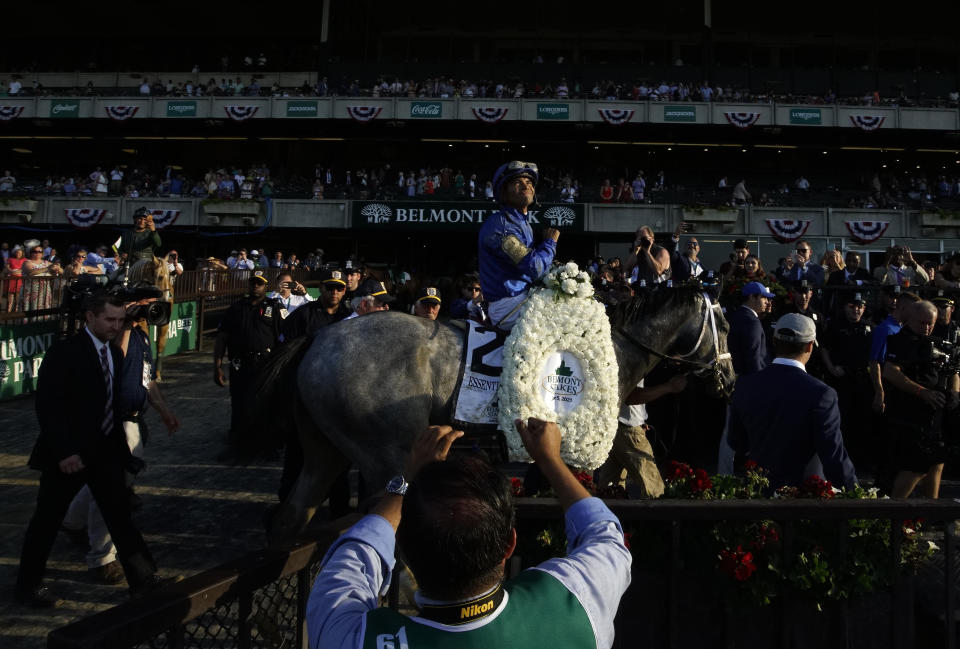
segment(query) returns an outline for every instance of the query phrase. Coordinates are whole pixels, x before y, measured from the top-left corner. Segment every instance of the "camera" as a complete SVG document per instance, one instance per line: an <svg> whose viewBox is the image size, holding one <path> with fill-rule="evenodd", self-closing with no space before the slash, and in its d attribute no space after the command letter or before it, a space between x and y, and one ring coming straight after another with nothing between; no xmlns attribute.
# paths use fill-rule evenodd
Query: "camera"
<svg viewBox="0 0 960 649"><path fill-rule="evenodd" d="M70 335L80 328L83 318L83 299L98 293L104 292L126 303L149 299L157 299L163 297L163 291L147 284L133 286L127 285L120 281L106 281L106 276L85 274L77 278L64 293L61 309L64 316L62 320L62 334ZM172 305L168 302L153 302L147 304L137 305L127 310L127 317L134 320L145 319L149 325L163 326L169 322Z"/></svg>

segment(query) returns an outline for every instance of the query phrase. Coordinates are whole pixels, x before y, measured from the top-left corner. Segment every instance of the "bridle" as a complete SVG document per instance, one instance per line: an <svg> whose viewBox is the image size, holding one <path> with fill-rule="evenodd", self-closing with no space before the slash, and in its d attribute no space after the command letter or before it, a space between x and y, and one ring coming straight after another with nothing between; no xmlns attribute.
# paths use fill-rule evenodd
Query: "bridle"
<svg viewBox="0 0 960 649"><path fill-rule="evenodd" d="M618 327L617 331L630 343L640 349L659 358L694 368L693 374L701 378L712 377L716 382L718 388L722 393L724 386L723 375L720 366L720 362L731 358L731 353L719 353L719 337L716 322L715 310L721 309L721 304L712 302L707 293L701 293L704 301L702 323L699 335L695 344L689 352L682 354L672 355L656 350L641 342L622 327ZM714 349L713 358L708 362L693 360L689 358L698 351L706 335L708 326L712 334Z"/></svg>

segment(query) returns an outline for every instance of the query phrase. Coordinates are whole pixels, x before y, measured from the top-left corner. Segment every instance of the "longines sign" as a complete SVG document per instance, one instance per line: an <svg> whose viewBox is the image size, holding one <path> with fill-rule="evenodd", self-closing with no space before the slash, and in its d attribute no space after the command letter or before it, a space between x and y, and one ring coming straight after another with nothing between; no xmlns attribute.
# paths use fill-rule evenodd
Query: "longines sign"
<svg viewBox="0 0 960 649"><path fill-rule="evenodd" d="M478 231L486 219L497 211L496 206L485 202L381 201L353 202L352 224L354 228L389 230L423 230ZM542 204L528 211L528 221L539 239L539 229L550 227L571 231L584 231L584 210L582 204L562 204Z"/></svg>

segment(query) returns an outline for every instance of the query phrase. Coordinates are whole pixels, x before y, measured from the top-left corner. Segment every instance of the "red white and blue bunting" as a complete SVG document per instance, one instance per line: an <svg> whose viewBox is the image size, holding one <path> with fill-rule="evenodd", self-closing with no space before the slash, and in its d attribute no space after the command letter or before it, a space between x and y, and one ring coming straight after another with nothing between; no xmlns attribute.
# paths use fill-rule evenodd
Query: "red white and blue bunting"
<svg viewBox="0 0 960 649"><path fill-rule="evenodd" d="M478 108L471 108L474 115L478 120L489 123L493 123L498 122L504 118L508 111L508 108L504 107L482 107Z"/></svg>
<svg viewBox="0 0 960 649"><path fill-rule="evenodd" d="M782 243L787 243L792 242L804 236L811 222L808 220L796 220L766 219L766 224L775 238Z"/></svg>
<svg viewBox="0 0 960 649"><path fill-rule="evenodd" d="M0 106L0 121L8 121L16 118L20 116L24 109L24 106Z"/></svg>
<svg viewBox="0 0 960 649"><path fill-rule="evenodd" d="M244 121L254 116L257 112L259 108L258 106L245 105L229 105L224 107L226 113L228 117L235 121Z"/></svg>
<svg viewBox="0 0 960 649"><path fill-rule="evenodd" d="M180 210L166 210L158 209L150 211L153 216L153 223L158 230L172 225L175 223L181 212Z"/></svg>
<svg viewBox="0 0 960 649"><path fill-rule="evenodd" d="M112 119L118 121L122 121L133 117L139 111L139 106L107 105L105 109L106 114Z"/></svg>
<svg viewBox="0 0 960 649"><path fill-rule="evenodd" d="M382 111L382 106L347 106L347 111L350 117L355 120L361 122L368 122L376 118Z"/></svg>
<svg viewBox="0 0 960 649"><path fill-rule="evenodd" d="M629 109L597 109L601 117L606 123L616 126L623 125L631 121L635 113L635 110Z"/></svg>
<svg viewBox="0 0 960 649"><path fill-rule="evenodd" d="M69 223L76 228L81 229L87 229L99 223L109 210L104 209L80 208L66 208L64 212Z"/></svg>
<svg viewBox="0 0 960 649"><path fill-rule="evenodd" d="M762 113L750 112L724 112L724 115L728 122L734 126L741 129L747 129L758 121Z"/></svg>
<svg viewBox="0 0 960 649"><path fill-rule="evenodd" d="M883 124L886 116L880 115L854 114L849 116L854 125L865 131L873 131L879 129Z"/></svg>
<svg viewBox="0 0 960 649"><path fill-rule="evenodd" d="M845 224L851 236L860 243L870 243L883 236L889 226L889 222L883 221L846 221Z"/></svg>

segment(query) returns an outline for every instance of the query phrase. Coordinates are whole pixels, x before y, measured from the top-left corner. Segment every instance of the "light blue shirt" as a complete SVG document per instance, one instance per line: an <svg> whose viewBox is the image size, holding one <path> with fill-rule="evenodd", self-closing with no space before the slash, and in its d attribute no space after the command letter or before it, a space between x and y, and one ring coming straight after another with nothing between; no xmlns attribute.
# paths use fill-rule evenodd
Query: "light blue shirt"
<svg viewBox="0 0 960 649"><path fill-rule="evenodd" d="M385 518L369 514L345 532L327 551L307 603L307 629L310 649L359 649L363 642L367 613L378 607L378 596L386 596L395 564L395 532ZM623 541L623 531L617 518L599 498L587 498L577 502L568 509L565 518L568 552L566 557L551 559L533 568L552 575L577 597L590 619L599 649L611 648L614 638L614 620L621 597L630 583L631 556ZM480 626L496 616L492 615L470 624ZM509 606L509 598L505 598L500 606ZM424 623L420 618L412 617L411 622ZM451 636L451 646L455 645L457 636Z"/></svg>

